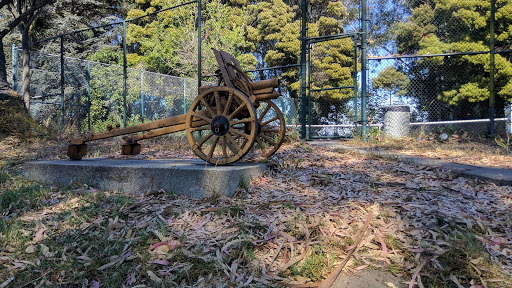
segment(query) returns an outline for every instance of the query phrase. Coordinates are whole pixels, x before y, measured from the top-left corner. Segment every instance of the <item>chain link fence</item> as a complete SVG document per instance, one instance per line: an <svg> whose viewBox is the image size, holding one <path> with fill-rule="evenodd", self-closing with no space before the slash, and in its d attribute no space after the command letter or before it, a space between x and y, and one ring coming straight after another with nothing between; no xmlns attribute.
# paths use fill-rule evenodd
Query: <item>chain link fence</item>
<svg viewBox="0 0 512 288"><path fill-rule="evenodd" d="M339 35L340 39L321 41L313 41L308 46L308 72L307 79L308 103L308 130L307 134L309 139L320 138L341 138L352 137L358 114L356 110L358 106L357 91L358 87L357 82L357 50L355 38L350 36Z"/></svg>
<svg viewBox="0 0 512 288"><path fill-rule="evenodd" d="M201 20L203 44L202 61L198 61L198 50L197 1L188 2L178 1L171 7L143 15L128 15L132 19L71 32L33 43L30 55L30 77L31 114L48 126L54 126L78 132L97 132L106 130L107 124L120 123L123 127L186 113L198 90L197 70L213 72L218 68L210 48L219 45L218 33L225 33L215 24L219 21L226 21L221 14L202 14ZM285 96L274 101L282 111L289 126L298 126L298 101L289 97L288 83L284 83L281 88ZM159 41L148 42L146 31L151 31L165 35L165 31L160 30L159 21L176 22L175 28L180 32L179 43L171 43L165 37ZM19 93L22 89L22 49L13 49L13 86ZM127 67L127 59L137 63L137 56L143 54L154 69L161 71L168 71L168 75ZM281 72L263 69L252 74L255 81L271 77L279 77ZM218 81L215 77L202 79L202 85L212 85ZM175 45L183 48L179 55L172 53L173 49L168 45ZM169 65L173 57L181 57L179 66ZM188 77L178 77L183 75L191 75Z"/></svg>
<svg viewBox="0 0 512 288"><path fill-rule="evenodd" d="M366 120L370 126L382 127L389 106L409 106L411 131L422 129L438 129L439 125L453 129L462 129L479 136L490 135L490 122L494 119L493 129L498 133L504 133L506 124L504 111L512 98L512 43L508 34L512 26L512 20L506 12L512 0L499 1L493 12L489 1L464 3L453 0L441 3L433 1L394 2L381 0L369 0L368 5L368 47L367 83L361 83L361 14L355 13L360 7L347 4L347 19L340 22L343 26L342 32L352 32L339 39L313 39L314 29L308 30L307 111L308 138L351 137ZM100 131L105 129L107 123L123 122L130 125L186 113L189 104L197 94L197 68L212 73L216 65L210 49L219 45L238 45L240 33L233 33L229 44L219 42L217 36L227 32L219 28L225 11L202 15L204 45L200 62L197 56L197 12L195 8L184 10L186 5L193 5L197 2L188 2L168 9L125 21L73 32L35 43L31 55L31 112L48 125L63 125L81 131ZM185 57L183 67L167 67L168 57L175 57L166 50L171 43L162 42L154 47L146 47L144 39L125 31L149 26L162 17L179 21L184 42L190 43L180 57ZM275 69L257 66L250 76L257 80L277 77L282 80L282 97L275 101L285 115L288 125L295 126L301 124L298 117L300 93L295 85L301 80L297 63L282 63L293 67ZM171 76L126 67L123 62L148 48L148 59ZM21 91L21 52L14 56L14 87ZM363 85L367 88L366 107L361 107L361 95ZM491 33L491 17L496 11L495 34ZM127 45L132 51L131 55L124 49ZM363 109L368 117L362 120ZM172 75L190 75L190 77L177 77ZM213 77L202 80L215 82Z"/></svg>
<svg viewBox="0 0 512 288"><path fill-rule="evenodd" d="M31 114L47 126L64 126L82 131L102 131L106 129L106 125L118 122L123 124L123 116L126 112L127 125L133 125L185 113L189 105L197 94L197 80L190 78L178 77L129 68L127 69L126 94L126 109L123 109L123 67L121 66L68 57L64 57L64 87L61 91L60 66L60 56L48 54L36 51L31 51L31 90ZM14 86L20 93L22 88L21 73L22 69L21 65L17 65L14 78L16 82ZM17 56L21 63L21 54L19 49Z"/></svg>
<svg viewBox="0 0 512 288"><path fill-rule="evenodd" d="M84 59L64 57L64 90L61 89L60 55L54 55L36 51L31 51L31 90L31 114L45 125L57 127L63 126L83 132L88 131L97 132L106 130L106 124L123 123L123 116L125 112L128 126L187 113L188 108L197 95L197 79L173 76L131 68L127 68L126 92L126 109L123 109L123 66L107 64ZM288 126L293 127L299 125L297 104L297 100L289 97L281 97L273 101L283 113ZM20 49L16 49L15 55L17 59L14 71L14 88L21 94L22 54ZM212 78L203 81L203 85L211 85L215 83Z"/></svg>
<svg viewBox="0 0 512 288"><path fill-rule="evenodd" d="M368 114L370 122L380 125L384 124L385 113L391 106L409 106L410 112L411 132L416 133L433 131L459 131L479 136L488 136L494 132L501 134L505 133L505 109L512 97L511 90L506 87L512 85L512 56L510 36L505 37L512 26L512 22L502 13L512 5L512 1L499 1L495 9L498 14L494 30L490 16L495 14L490 1L467 2L453 1L438 2L434 1L394 2L371 0L369 6L369 35L370 43L368 73ZM494 121L494 127L490 126L490 120ZM496 50L495 56L490 54ZM490 40L495 38L495 44Z"/></svg>

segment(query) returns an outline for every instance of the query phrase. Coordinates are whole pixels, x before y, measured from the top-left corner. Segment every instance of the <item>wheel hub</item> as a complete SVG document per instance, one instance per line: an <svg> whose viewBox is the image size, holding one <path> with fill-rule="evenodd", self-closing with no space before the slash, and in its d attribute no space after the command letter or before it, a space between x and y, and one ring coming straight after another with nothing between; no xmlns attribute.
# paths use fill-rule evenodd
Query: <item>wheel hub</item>
<svg viewBox="0 0 512 288"><path fill-rule="evenodd" d="M224 116L221 115L214 117L211 122L211 131L215 134L213 135L222 136L224 135L228 132L229 128L229 120Z"/></svg>

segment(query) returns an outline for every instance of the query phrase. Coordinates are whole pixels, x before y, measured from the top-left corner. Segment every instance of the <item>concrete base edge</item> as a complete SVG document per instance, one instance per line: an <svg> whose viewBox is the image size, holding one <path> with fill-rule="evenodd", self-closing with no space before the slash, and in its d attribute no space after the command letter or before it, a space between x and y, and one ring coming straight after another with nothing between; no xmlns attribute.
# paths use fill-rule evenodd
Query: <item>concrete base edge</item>
<svg viewBox="0 0 512 288"><path fill-rule="evenodd" d="M102 190L117 191L133 194L140 194L162 190L199 199L218 195L233 196L238 187L246 185L253 179L262 174L266 169L266 164L238 163L227 166L215 166L198 159L174 159L140 160L100 159L84 159L80 161L63 160L28 162L24 164L24 176L29 179L59 186L69 186L75 183L85 184Z"/></svg>

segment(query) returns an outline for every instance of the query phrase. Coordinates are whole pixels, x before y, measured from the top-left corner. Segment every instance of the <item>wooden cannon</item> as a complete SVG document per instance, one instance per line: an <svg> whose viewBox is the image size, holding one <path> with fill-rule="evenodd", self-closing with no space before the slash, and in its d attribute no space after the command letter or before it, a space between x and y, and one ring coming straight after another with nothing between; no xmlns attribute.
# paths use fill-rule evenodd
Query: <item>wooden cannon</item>
<svg viewBox="0 0 512 288"><path fill-rule="evenodd" d="M180 131L185 131L188 143L196 155L207 162L217 165L224 165L238 161L251 150L260 151L264 157L269 157L277 151L283 141L285 133L285 120L279 108L271 100L280 96L278 79L253 81L240 69L240 64L233 56L226 52L213 49L219 68L216 72L218 79L217 86L199 86L199 94L192 103L186 114L171 117L159 120L123 128L118 123L114 126L107 124L107 131L95 134L90 134L70 140L67 153L68 157L73 160L80 160L87 154L86 142L124 135L121 154L126 155L135 155L141 152L139 141Z"/></svg>

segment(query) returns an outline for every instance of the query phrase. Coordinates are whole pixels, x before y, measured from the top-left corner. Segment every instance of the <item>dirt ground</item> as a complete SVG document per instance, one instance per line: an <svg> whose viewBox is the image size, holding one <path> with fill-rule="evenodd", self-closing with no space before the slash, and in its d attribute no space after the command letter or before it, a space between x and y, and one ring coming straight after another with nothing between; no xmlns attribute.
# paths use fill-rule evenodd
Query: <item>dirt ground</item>
<svg viewBox="0 0 512 288"><path fill-rule="evenodd" d="M331 287L334 288L370 288L368 287L377 288L404 288L408 285L403 284L403 280L391 274L391 273L378 270L364 270L353 274L344 274L340 275Z"/></svg>

